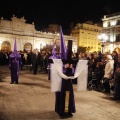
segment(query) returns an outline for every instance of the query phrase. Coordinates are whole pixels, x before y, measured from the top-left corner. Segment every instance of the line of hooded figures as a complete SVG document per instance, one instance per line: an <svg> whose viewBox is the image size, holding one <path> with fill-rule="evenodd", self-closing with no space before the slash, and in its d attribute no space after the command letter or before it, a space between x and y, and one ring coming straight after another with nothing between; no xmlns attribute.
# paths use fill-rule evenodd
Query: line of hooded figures
<svg viewBox="0 0 120 120"><path fill-rule="evenodd" d="M90 89L96 90L109 94L112 92L113 92L113 99L116 100L120 100L120 55L115 51L114 50L111 54L109 53L103 54L100 52L86 53L82 52L78 53L72 53L72 60L88 60L88 69L87 84L88 90L92 90ZM35 49L31 52L26 52L18 51L18 52L20 55L22 64L21 65L21 70L25 69L23 68L25 67L29 67L32 72L33 75L39 74L42 72L44 73L48 74L49 71L48 66L49 65L48 61L51 56L52 56L52 52L46 52L45 50L41 51L41 53L36 49ZM8 52L0 51L0 65L4 65L5 64L12 65L8 62L10 62L10 54L12 59L13 57L11 56L18 55L14 52ZM56 58L59 58L59 53L56 53ZM72 81L74 83L72 84L76 84L76 79ZM76 65L77 64L73 64L74 69ZM11 80L11 84L14 83L14 79L12 82ZM14 73L14 68L12 72L10 73ZM10 70L12 66L9 66ZM38 72L39 70L42 71L40 72ZM16 81L17 84L19 82L17 81ZM71 117L71 113L69 116ZM57 98L57 93L56 96ZM56 110L57 112L57 107ZM4 60L4 64L3 62ZM40 69L38 69L39 67Z"/></svg>

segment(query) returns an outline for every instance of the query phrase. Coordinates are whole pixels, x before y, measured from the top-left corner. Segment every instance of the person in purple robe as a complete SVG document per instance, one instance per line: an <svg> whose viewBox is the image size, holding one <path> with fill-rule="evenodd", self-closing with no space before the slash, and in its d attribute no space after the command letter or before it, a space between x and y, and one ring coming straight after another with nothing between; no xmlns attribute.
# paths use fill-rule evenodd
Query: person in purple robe
<svg viewBox="0 0 120 120"><path fill-rule="evenodd" d="M11 74L11 80L10 84L16 83L17 85L18 83L19 71L21 67L22 62L21 59L21 55L18 53L16 44L16 40L15 38L14 45L14 50L9 56L9 67Z"/></svg>
<svg viewBox="0 0 120 120"><path fill-rule="evenodd" d="M52 55L48 58L51 59L57 59L55 48L54 49L54 45L53 43L52 50ZM49 62L47 67L48 69L48 80L50 80L50 63Z"/></svg>
<svg viewBox="0 0 120 120"><path fill-rule="evenodd" d="M72 79L66 79L68 80L62 79L61 91L60 92L56 92L56 99L55 106L55 110L62 119L72 117L74 116L71 114L76 112L75 105L74 94L73 90ZM63 73L68 76L73 76L74 74L74 69L72 65L73 64L68 64L68 63L64 65L63 69Z"/></svg>
<svg viewBox="0 0 120 120"><path fill-rule="evenodd" d="M61 91L59 91L55 92L55 112L57 112L61 119L72 117L74 116L72 115L74 114L71 114L76 112L75 105L74 94L73 90L72 79L67 79L67 80L62 78L61 89ZM66 48L63 37L62 29L60 26L60 59L68 61L67 60L67 53ZM63 73L68 76L74 76L74 71L75 71L72 64L70 63L63 63Z"/></svg>

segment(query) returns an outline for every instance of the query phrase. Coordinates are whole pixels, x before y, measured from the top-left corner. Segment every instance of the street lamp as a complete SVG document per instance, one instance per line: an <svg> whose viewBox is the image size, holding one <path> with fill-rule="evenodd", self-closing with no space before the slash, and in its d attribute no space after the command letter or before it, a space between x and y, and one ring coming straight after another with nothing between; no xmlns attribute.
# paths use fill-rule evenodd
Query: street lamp
<svg viewBox="0 0 120 120"><path fill-rule="evenodd" d="M99 41L100 39L102 44L101 45L102 49L102 53L104 53L104 45L105 47L104 42L106 42L107 39L108 41L108 36L105 35L107 34L102 33L104 34L100 34L98 37Z"/></svg>
<svg viewBox="0 0 120 120"><path fill-rule="evenodd" d="M114 48L114 44L116 40L116 36L114 32L115 32L114 27L117 23L117 20L115 19L113 20L112 21L111 19L110 24L112 28L112 32L111 30L112 34L111 32L111 37L110 41L113 42L113 50Z"/></svg>
<svg viewBox="0 0 120 120"><path fill-rule="evenodd" d="M72 50L75 54L77 51L77 46L73 46L73 50Z"/></svg>
<svg viewBox="0 0 120 120"><path fill-rule="evenodd" d="M115 20L111 20L110 24L112 28L112 31L113 35L111 36L113 36L111 41L114 42L115 42L114 29L115 24L116 26L117 21Z"/></svg>

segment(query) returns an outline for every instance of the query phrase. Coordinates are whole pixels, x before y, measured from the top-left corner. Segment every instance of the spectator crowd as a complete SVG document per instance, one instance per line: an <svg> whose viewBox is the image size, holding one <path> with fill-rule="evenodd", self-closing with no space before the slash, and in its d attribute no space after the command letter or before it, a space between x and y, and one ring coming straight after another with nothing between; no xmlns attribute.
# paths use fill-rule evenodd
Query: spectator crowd
<svg viewBox="0 0 120 120"><path fill-rule="evenodd" d="M95 87L98 88L98 87L101 82L101 80L103 80L104 92L106 93L110 93L112 89L113 93L114 91L113 99L120 99L120 55L116 51L112 51L112 53L105 53L103 54L100 52L87 53L83 52L77 53L72 53L72 60L88 60L88 83L92 80L93 76L93 72L95 74L96 80ZM22 51L18 51L21 56L22 63L21 68L22 71L23 67L28 65L32 66L31 70L34 75L38 74L38 68L40 68L40 72L41 71L47 74L48 73L48 69L47 68L49 63L48 62L48 61L51 55L52 57L52 52L46 52L46 50L42 50L40 53L37 49L35 49L31 52ZM2 51L1 49L0 54L0 65L8 65L9 63L9 55L13 52L6 51ZM59 58L59 53L56 53L57 58ZM73 66L75 66L74 64Z"/></svg>

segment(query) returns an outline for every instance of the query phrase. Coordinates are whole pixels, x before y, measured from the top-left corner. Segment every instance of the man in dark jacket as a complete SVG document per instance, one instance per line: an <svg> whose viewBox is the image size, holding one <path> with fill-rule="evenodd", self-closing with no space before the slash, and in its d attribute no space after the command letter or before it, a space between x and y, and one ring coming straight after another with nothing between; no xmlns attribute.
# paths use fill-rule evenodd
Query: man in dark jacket
<svg viewBox="0 0 120 120"><path fill-rule="evenodd" d="M120 99L120 65L118 65L116 69L114 80L115 84L114 85L114 98L115 100Z"/></svg>
<svg viewBox="0 0 120 120"><path fill-rule="evenodd" d="M36 75L37 74L38 66L40 62L40 54L37 49L34 49L33 53L32 54L32 64L33 74Z"/></svg>

